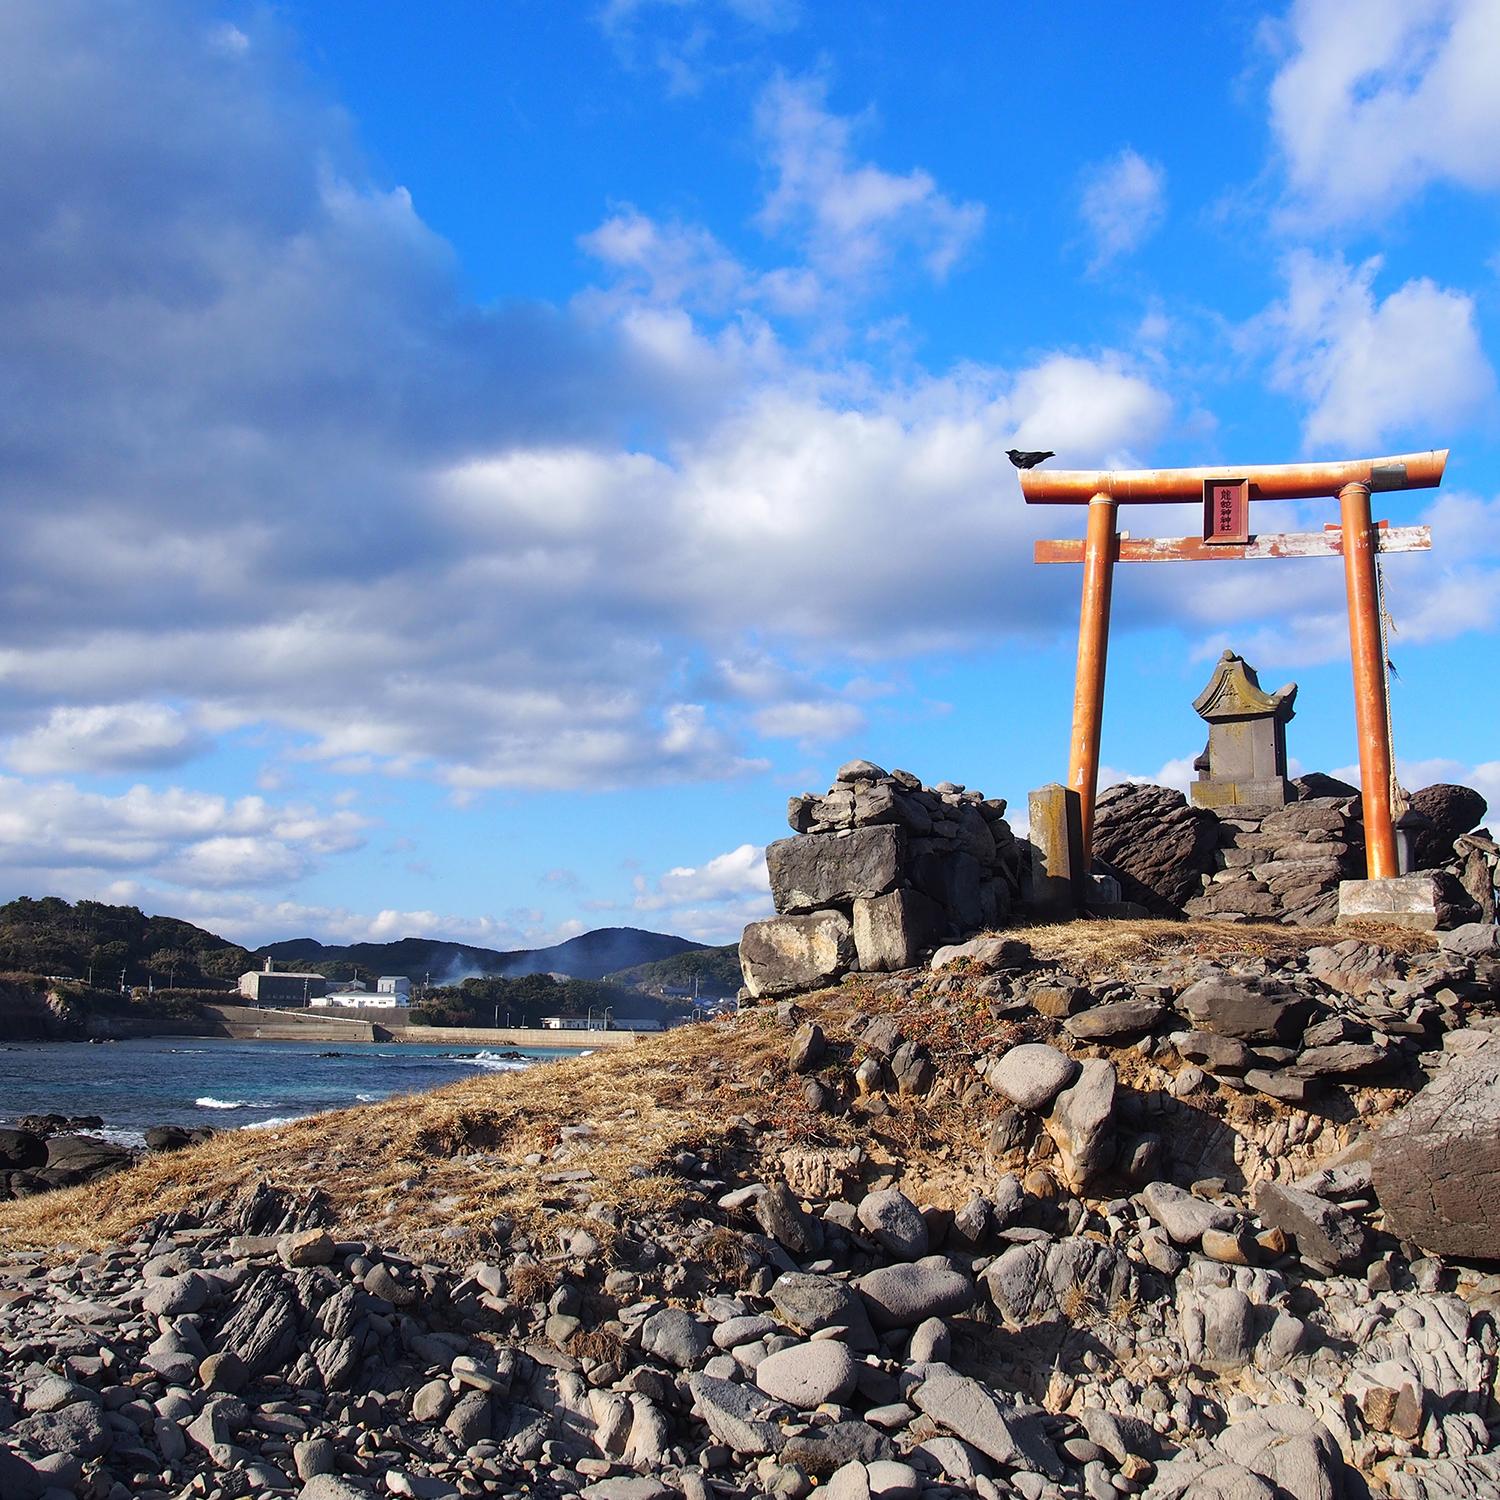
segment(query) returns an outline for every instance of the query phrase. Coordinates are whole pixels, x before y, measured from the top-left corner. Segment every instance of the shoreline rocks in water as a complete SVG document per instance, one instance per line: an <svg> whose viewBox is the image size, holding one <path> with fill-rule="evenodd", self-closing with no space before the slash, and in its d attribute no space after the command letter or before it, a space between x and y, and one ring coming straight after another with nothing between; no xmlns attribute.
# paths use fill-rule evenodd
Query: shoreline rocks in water
<svg viewBox="0 0 1500 1500"><path fill-rule="evenodd" d="M1500 1052L1500 961L1478 933L1405 954L1358 941L1269 957L1147 953L1104 978L1029 955L1021 933L937 970L908 970L725 1022L702 1058L638 1052L662 1098L701 1118L703 1144L655 1155L642 1128L637 1170L676 1189L625 1213L588 1166L592 1121L575 1119L533 1163L552 1194L525 1222L489 1220L477 1242L435 1214L421 1252L403 1254L369 1229L347 1239L326 1195L261 1188L152 1223L100 1254L0 1257L0 1492L120 1500L291 1494L310 1500L382 1495L718 1500L734 1496L1064 1500L1333 1500L1367 1493L1422 1500L1497 1494L1500 1274L1443 1259L1445 1230L1399 1222L1403 1190L1434 1175L1420 1143L1443 1131L1447 1176L1473 1169L1468 1191L1483 1213L1500 1213L1487 1163L1494 1113L1430 1107Z"/></svg>
<svg viewBox="0 0 1500 1500"><path fill-rule="evenodd" d="M144 1154L141 1150L85 1132L103 1128L103 1120L95 1116L72 1117L51 1114L22 1117L15 1128L0 1128L0 1202L28 1197L61 1188L93 1182L134 1165ZM144 1132L146 1153L179 1150L209 1139L216 1132L210 1127L166 1126L153 1127Z"/></svg>

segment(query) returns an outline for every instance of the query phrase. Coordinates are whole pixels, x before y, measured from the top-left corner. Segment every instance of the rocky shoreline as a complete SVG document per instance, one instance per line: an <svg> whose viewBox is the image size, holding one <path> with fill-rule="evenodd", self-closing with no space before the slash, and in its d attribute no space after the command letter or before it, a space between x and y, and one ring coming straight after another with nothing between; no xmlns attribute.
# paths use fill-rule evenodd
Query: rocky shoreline
<svg viewBox="0 0 1500 1500"><path fill-rule="evenodd" d="M268 1184L144 1225L131 1239L96 1252L0 1252L0 1493L18 1500L127 1497L588 1496L598 1500L830 1495L835 1500L1024 1496L1026 1500L1335 1500L1372 1494L1415 1500L1500 1493L1496 1357L1500 1278L1485 1269L1500 1091L1500 953L1493 928L1470 928L1416 952L1353 939L1288 955L1201 958L1189 939L1097 972L1034 952L1022 932L939 952L930 967L862 980L709 1028L704 1052L601 1061L651 1074L701 1118L701 1143L655 1159L641 1130L635 1173L673 1185L667 1206L622 1206L602 1185L607 1096L525 1163L547 1192L536 1214L512 1221L499 1191L483 1236L444 1226L440 1198L420 1250L351 1232L325 1192ZM494 1147L435 1146L484 1172ZM418 1195L426 1169L414 1160L407 1190Z"/></svg>

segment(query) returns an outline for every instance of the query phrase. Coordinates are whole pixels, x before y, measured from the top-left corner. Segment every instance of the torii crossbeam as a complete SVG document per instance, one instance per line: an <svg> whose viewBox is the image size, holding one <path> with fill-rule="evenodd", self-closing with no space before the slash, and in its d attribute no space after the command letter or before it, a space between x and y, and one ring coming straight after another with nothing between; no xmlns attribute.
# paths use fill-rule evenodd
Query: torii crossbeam
<svg viewBox="0 0 1500 1500"><path fill-rule="evenodd" d="M1376 553L1429 549L1428 527L1391 528L1371 520L1371 493L1437 487L1442 481L1448 449L1389 457L1303 464L1123 471L1022 471L1019 482L1030 504L1075 504L1089 507L1084 539L1037 541L1036 563L1083 562L1084 570L1068 784L1080 797L1085 864L1088 869L1096 793L1113 567L1116 562L1190 560L1196 561L1343 555L1344 562L1362 787L1368 877L1381 878L1398 874L1391 799L1393 765L1376 567ZM1252 536L1248 526L1251 501L1332 498L1340 501L1340 524L1320 532ZM1131 539L1117 533L1118 505L1197 502L1205 506L1202 537Z"/></svg>

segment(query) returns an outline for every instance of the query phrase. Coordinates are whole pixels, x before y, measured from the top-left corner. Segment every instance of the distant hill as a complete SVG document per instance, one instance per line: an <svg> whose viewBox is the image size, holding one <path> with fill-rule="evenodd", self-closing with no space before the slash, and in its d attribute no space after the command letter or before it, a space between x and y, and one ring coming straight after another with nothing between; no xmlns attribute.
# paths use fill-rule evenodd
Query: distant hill
<svg viewBox="0 0 1500 1500"><path fill-rule="evenodd" d="M692 949L652 962L617 971L606 976L611 982L643 990L669 987L691 990L696 982L699 996L707 998L726 998L736 994L743 981L736 943L723 946Z"/></svg>
<svg viewBox="0 0 1500 1500"><path fill-rule="evenodd" d="M146 916L139 908L82 900L74 904L50 895L42 898L21 897L0 905L0 971L71 976L106 988L119 985L122 970L128 985L232 985L242 972L263 966L267 956L281 964L296 963L335 978L347 978L353 965L362 977L403 974L415 981L449 986L471 977L557 973L596 981L615 971L654 962L695 950L699 946L681 937L630 928L608 928L587 932L545 949L502 951L434 939L412 938L381 944L325 945L310 937L274 943L251 952L195 925L168 916Z"/></svg>
<svg viewBox="0 0 1500 1500"><path fill-rule="evenodd" d="M412 938L381 944L326 945L308 937L268 945L255 951L255 959L270 958L280 963L355 964L376 974L404 974L414 981L453 986L466 978L556 972L582 979L600 979L612 972L670 958L694 950L698 945L679 937L631 928L605 928L578 935L554 946L531 950L502 951L440 940Z"/></svg>

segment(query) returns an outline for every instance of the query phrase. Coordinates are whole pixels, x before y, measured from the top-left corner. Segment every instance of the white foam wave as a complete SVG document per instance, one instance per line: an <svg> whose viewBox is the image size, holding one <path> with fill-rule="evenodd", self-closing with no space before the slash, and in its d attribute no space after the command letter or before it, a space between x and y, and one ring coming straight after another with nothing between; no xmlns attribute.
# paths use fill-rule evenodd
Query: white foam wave
<svg viewBox="0 0 1500 1500"><path fill-rule="evenodd" d="M532 1060L522 1060L500 1056L483 1050L474 1056L453 1059L453 1061L470 1065L490 1071L515 1071L522 1070L532 1065Z"/></svg>
<svg viewBox="0 0 1500 1500"><path fill-rule="evenodd" d="M385 1096L375 1093L362 1092L356 1094L356 1100L363 1103L374 1102L381 1100Z"/></svg>
<svg viewBox="0 0 1500 1500"><path fill-rule="evenodd" d="M196 1106L203 1109L223 1110L238 1109L249 1107L249 1101L243 1100L223 1100L210 1096L199 1096L195 1101Z"/></svg>
<svg viewBox="0 0 1500 1500"><path fill-rule="evenodd" d="M286 1125L312 1117L308 1115L288 1115L274 1117L261 1121L251 1122L240 1128L248 1130L268 1129Z"/></svg>
<svg viewBox="0 0 1500 1500"><path fill-rule="evenodd" d="M139 1130L115 1127L103 1127L79 1132L86 1135L114 1144L134 1149L145 1148L145 1134Z"/></svg>

